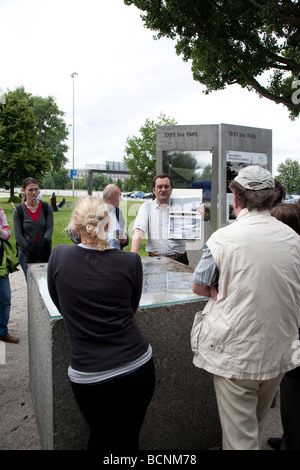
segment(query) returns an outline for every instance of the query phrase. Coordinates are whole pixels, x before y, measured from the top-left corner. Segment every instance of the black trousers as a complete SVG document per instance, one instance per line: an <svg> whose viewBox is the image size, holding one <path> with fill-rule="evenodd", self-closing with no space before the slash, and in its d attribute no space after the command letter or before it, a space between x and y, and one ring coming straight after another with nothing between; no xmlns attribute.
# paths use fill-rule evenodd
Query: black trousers
<svg viewBox="0 0 300 470"><path fill-rule="evenodd" d="M284 437L283 435L281 450L300 450L300 383L299 370L295 371L295 375L288 373L284 376L280 385L280 398L281 418L283 427Z"/></svg>
<svg viewBox="0 0 300 470"><path fill-rule="evenodd" d="M142 366L134 372L102 382L94 384L82 384L72 383L73 392L78 405L90 429L90 435L86 449L97 451L102 454L114 451L122 452L120 451L134 452L139 450L139 435L144 419L146 412L153 395L155 383L155 372L152 358L146 364Z"/></svg>

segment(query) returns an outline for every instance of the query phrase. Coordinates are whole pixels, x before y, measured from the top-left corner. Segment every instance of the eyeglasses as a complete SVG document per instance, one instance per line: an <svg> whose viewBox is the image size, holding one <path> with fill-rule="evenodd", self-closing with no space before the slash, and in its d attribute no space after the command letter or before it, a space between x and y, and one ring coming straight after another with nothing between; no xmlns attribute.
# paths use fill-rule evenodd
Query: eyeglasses
<svg viewBox="0 0 300 470"><path fill-rule="evenodd" d="M31 188L26 191L30 192L39 192L39 188Z"/></svg>

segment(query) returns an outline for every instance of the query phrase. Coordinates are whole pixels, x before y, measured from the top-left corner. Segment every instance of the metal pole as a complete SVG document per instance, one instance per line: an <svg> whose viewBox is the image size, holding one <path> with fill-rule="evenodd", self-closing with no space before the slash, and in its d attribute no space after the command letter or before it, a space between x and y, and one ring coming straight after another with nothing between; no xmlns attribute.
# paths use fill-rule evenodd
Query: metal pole
<svg viewBox="0 0 300 470"><path fill-rule="evenodd" d="M71 74L71 76L73 79L73 134L72 153L72 167L73 171L72 186L72 195L74 198L74 186L75 182L74 177L75 164L74 159L74 137L75 133L74 122L74 95L75 97L74 88L74 76L79 74L75 72Z"/></svg>

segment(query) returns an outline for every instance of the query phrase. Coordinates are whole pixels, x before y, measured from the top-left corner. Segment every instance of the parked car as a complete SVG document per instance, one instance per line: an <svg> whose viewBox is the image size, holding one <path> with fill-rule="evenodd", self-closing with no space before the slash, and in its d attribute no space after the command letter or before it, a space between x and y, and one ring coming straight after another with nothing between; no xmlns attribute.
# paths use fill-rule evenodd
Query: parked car
<svg viewBox="0 0 300 470"><path fill-rule="evenodd" d="M296 203L298 202L298 198L296 198L291 195L286 195L285 199L282 201L285 203Z"/></svg>
<svg viewBox="0 0 300 470"><path fill-rule="evenodd" d="M132 191L125 193L122 194L122 197L131 197Z"/></svg>
<svg viewBox="0 0 300 470"><path fill-rule="evenodd" d="M143 199L152 199L153 197L153 192L148 192L150 193L145 193L143 197Z"/></svg>
<svg viewBox="0 0 300 470"><path fill-rule="evenodd" d="M136 191L132 192L130 197L133 198L141 198L143 197L145 193L142 191Z"/></svg>

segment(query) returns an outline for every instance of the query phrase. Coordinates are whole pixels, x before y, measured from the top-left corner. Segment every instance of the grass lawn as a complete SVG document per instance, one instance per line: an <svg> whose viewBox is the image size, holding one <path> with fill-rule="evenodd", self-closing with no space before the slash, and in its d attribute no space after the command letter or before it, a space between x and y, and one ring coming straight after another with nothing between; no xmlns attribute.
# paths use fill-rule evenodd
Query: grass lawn
<svg viewBox="0 0 300 470"><path fill-rule="evenodd" d="M54 229L52 239L52 246L54 247L59 244L73 244L67 235L66 236L65 230L70 220L73 209L77 198L65 196L66 203L71 203L71 207L67 207L67 204L61 209L54 213ZM120 206L126 221L126 211L127 213L127 222L129 239L130 239L129 247L126 247L124 251L129 251L130 249L132 233L132 225L139 207L142 201L130 200L123 200ZM0 197L0 207L2 207L5 212L9 226L10 226L11 232L10 242L13 247L15 247L15 240L13 228L13 206L8 202L6 197ZM141 248L139 252L140 256L142 257L146 256L145 246L147 241L144 239L141 244Z"/></svg>

